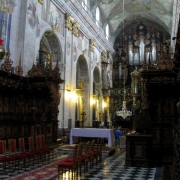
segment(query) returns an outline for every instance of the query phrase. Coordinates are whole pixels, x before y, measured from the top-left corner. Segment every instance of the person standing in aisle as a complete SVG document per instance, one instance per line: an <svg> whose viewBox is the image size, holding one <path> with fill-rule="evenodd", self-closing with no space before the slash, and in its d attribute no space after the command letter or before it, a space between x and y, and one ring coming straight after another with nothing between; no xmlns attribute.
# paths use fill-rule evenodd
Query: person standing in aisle
<svg viewBox="0 0 180 180"><path fill-rule="evenodd" d="M118 146L120 146L120 138L122 135L122 133L120 129L121 129L121 125L120 127L116 128L114 133L115 139L117 143Z"/></svg>

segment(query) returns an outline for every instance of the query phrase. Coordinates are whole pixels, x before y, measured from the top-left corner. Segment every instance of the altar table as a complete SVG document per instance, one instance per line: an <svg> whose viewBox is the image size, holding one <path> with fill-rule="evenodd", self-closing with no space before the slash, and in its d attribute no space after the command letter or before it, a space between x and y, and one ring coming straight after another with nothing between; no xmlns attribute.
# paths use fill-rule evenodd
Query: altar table
<svg viewBox="0 0 180 180"><path fill-rule="evenodd" d="M92 128L72 128L70 132L70 144L73 144L75 140L75 137L86 137L103 138L107 138L108 140L108 147L111 147L113 144L114 134L112 129L108 129Z"/></svg>

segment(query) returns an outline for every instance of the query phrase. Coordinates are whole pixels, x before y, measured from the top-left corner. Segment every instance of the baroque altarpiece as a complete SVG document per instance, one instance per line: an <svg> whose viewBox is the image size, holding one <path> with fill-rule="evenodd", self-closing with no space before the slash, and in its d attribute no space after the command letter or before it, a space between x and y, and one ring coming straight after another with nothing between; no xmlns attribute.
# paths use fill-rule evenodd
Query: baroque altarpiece
<svg viewBox="0 0 180 180"><path fill-rule="evenodd" d="M178 118L177 103L179 100L180 95L179 62L179 44L178 46L179 38L177 42L176 49L173 53L170 44L171 40L169 35L165 31L145 26L142 22L133 29L129 30L129 34L124 34L117 39L115 46L117 52L114 58L113 67L113 84L114 88L111 92L111 101L110 110L114 118L116 118L116 124L122 125L122 123L132 121L132 122L128 128L133 129L135 133L126 136L126 165L137 166L160 166L164 164L172 164L177 161L179 155L179 151L177 147L177 143L179 135L177 135L178 130L177 128L179 123ZM127 108L133 112L132 117L126 119L116 116L116 111L121 108L122 101L123 101L124 92L123 83L126 87L126 94Z"/></svg>

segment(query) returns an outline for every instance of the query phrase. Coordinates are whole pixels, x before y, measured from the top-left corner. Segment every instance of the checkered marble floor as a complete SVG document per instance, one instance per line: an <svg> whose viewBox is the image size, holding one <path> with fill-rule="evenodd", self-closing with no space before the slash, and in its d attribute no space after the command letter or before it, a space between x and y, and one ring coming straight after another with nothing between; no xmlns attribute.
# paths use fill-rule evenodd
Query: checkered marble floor
<svg viewBox="0 0 180 180"><path fill-rule="evenodd" d="M94 164L94 168L90 170L87 173L83 174L82 172L81 176L76 177L75 179L78 180L161 180L161 168L152 168L132 167L128 167L124 165L125 163L125 149L121 149L120 151L118 150L117 149L115 155L105 158L103 162L96 166ZM69 176L67 174L59 177L62 180L70 180ZM56 180L58 179L57 177L52 180ZM82 171L83 173L83 168ZM157 172L158 170L158 174Z"/></svg>
<svg viewBox="0 0 180 180"><path fill-rule="evenodd" d="M107 154L103 154L103 159L102 163L99 163L96 167L95 163L92 169L85 173L83 173L83 166L81 172L82 172L81 176L76 177L75 180L161 180L161 167L160 169L156 168L151 168L131 167L127 167L123 164L125 164L125 149L122 149L116 148L116 153L108 158ZM31 167L31 166L27 169L21 168L20 172L18 174L17 170L14 172L9 171L4 175L0 174L0 180L13 180L17 179L15 177L19 174L30 172L39 168L39 169L43 167L48 166L49 163L46 163L46 165L39 165L39 167L36 163L35 167ZM56 148L54 159L49 162L52 163L59 159L66 158L70 153L71 155L71 151L60 151ZM66 175L60 176L60 180L71 180L70 176L69 175L67 171ZM46 178L42 180L48 179L46 180L56 180L58 179L57 174L57 172L55 172L53 178ZM2 172L2 167L0 167L0 172Z"/></svg>

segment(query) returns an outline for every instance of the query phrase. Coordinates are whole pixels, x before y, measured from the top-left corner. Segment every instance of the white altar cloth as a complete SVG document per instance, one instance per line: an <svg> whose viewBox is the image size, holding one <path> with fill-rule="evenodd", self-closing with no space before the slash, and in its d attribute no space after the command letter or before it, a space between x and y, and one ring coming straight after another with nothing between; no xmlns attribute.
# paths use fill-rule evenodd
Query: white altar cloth
<svg viewBox="0 0 180 180"><path fill-rule="evenodd" d="M108 140L108 147L111 147L113 144L113 140L114 136L113 131L112 129L107 129L91 128L72 128L70 132L70 144L73 144L75 140L75 137L86 137L103 138L107 138Z"/></svg>

